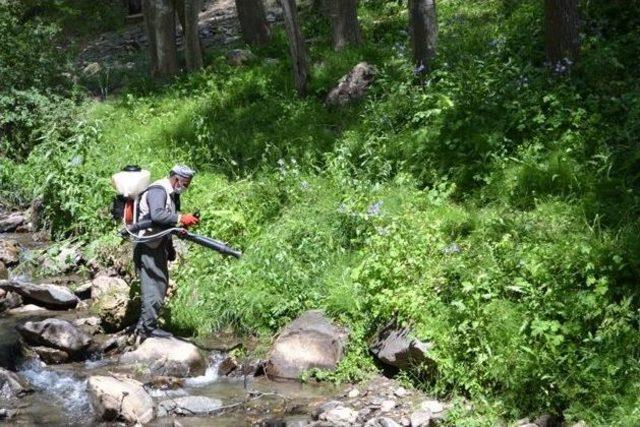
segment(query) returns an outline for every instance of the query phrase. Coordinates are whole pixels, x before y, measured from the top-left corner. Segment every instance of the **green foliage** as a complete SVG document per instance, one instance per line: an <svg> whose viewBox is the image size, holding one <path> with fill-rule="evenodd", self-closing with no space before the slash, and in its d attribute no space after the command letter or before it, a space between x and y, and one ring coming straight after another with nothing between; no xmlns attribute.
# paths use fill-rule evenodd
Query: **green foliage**
<svg viewBox="0 0 640 427"><path fill-rule="evenodd" d="M308 375L336 381L359 380L375 369L366 344L379 326L393 318L412 327L417 337L434 343L433 364L405 374L415 385L457 400L447 422L452 425L486 425L547 412L607 425L630 425L637 417L639 314L637 278L640 271L638 133L640 91L633 70L638 69L638 10L635 6L623 11L604 2L586 2L582 59L569 76L554 76L545 68L542 44L542 11L540 2L450 0L439 3L440 45L434 69L423 85L415 85L406 33L406 13L403 3L373 0L361 3L365 46L334 54L323 18L307 17L305 27L313 60L311 96L300 100L293 89L283 32L276 30L273 44L256 51L260 59L239 69L226 66L222 51L209 52L207 69L160 86L125 75L122 80L134 83L108 102L90 105L68 132L34 133L41 142L22 163L1 159L2 199L22 201L44 194L49 222L57 236L79 235L112 249L108 176L127 163L138 163L160 178L175 161L193 164L200 172L184 200L184 211L202 210L200 232L229 242L246 253L240 261L225 259L203 248L191 247L173 274L179 288L165 320L172 329L201 335L231 327L242 333L268 336L306 309L321 308L351 331L347 356L335 373L314 371ZM343 109L328 109L321 103L328 89L358 61L367 59L380 71L365 100ZM15 120L39 130L50 126L17 108ZM41 110L53 114L35 95L28 95L24 111ZM463 399L476 402L473 411Z"/></svg>

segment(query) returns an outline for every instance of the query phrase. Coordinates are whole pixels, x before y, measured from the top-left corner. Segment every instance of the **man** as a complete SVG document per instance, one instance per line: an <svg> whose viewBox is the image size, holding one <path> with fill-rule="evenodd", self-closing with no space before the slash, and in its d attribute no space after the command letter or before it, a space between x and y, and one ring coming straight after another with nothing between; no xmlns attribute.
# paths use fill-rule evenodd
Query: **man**
<svg viewBox="0 0 640 427"><path fill-rule="evenodd" d="M181 165L176 165L171 170L168 177L159 180L151 184L139 197L137 209L137 215L138 221L151 220L153 224L151 228L140 231L139 236L150 240L136 243L134 247L134 263L141 285L142 308L141 315L134 332L141 341L150 336L159 337L167 337L172 335L158 328L157 324L159 312L163 304L168 286L168 261L176 259L170 234L153 239L153 236L167 228L176 227L188 228L197 224L200 220L192 214L180 214L180 195L188 188L195 173L191 168Z"/></svg>

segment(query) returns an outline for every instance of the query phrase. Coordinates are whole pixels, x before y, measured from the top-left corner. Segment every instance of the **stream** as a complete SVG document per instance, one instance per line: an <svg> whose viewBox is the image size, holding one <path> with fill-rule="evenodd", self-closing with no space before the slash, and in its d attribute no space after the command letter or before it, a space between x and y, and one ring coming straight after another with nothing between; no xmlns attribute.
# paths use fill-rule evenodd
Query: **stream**
<svg viewBox="0 0 640 427"><path fill-rule="evenodd" d="M19 356L19 335L16 329L17 325L30 320L42 320L53 317L70 321L90 314L86 308L62 311L43 310L16 314L0 313L0 366L16 372L27 381L34 391L18 400L6 400L0 389L0 408L18 409L18 413L11 421L11 425L41 425L52 426L75 425L79 426L100 425L122 425L96 420L87 389L87 379L91 376L123 372L117 361L117 357L95 357L91 360L54 365L46 365L38 359L21 360ZM187 378L175 389L167 390L146 385L146 389L155 402L181 396L204 396L221 400L224 406L247 402L219 415L175 418L171 416L155 419L147 425L156 426L250 426L254 425L275 426L303 426L311 419L310 413L313 405L326 400L336 393L335 387L329 385L303 384L296 382L273 382L264 377L218 377L218 368L226 354L210 350L207 354L208 366L203 376ZM23 249L22 257L28 257L30 249L44 246L34 241L28 233L6 235L0 234L0 240L8 238L18 241ZM136 372L130 370L126 373L136 378ZM9 270L10 277L16 273ZM20 278L25 279L23 271ZM180 424L173 424L178 419Z"/></svg>

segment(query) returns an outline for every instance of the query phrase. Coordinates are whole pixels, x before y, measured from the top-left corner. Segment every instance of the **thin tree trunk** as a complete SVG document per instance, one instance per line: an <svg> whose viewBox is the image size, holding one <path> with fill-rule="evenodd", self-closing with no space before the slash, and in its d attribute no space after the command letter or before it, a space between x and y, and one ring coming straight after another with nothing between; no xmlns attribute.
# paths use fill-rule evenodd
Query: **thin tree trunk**
<svg viewBox="0 0 640 427"><path fill-rule="evenodd" d="M295 0L279 0L282 8L285 27L289 41L290 52L292 59L294 79L294 83L297 91L302 97L306 92L309 71L308 58L304 39L299 26L296 4Z"/></svg>
<svg viewBox="0 0 640 427"><path fill-rule="evenodd" d="M236 7L242 35L244 41L250 45L263 45L268 43L270 32L266 17L263 0L235 0Z"/></svg>
<svg viewBox="0 0 640 427"><path fill-rule="evenodd" d="M545 0L546 38L546 45L547 57L552 67L558 72L562 73L568 71L570 67L579 57L580 45L579 35L580 27L580 18L578 8L578 0Z"/></svg>
<svg viewBox="0 0 640 427"><path fill-rule="evenodd" d="M165 77L176 74L177 70L176 45L175 32L175 10L171 0L152 0L155 4L156 21L155 32L157 50L158 64L158 76Z"/></svg>
<svg viewBox="0 0 640 427"><path fill-rule="evenodd" d="M198 29L198 19L199 13L202 7L202 0L184 0L185 6L184 10L185 16L184 38L185 48L185 55L187 67L189 71L197 70L203 68L203 57L201 44Z"/></svg>
<svg viewBox="0 0 640 427"><path fill-rule="evenodd" d="M152 0L143 0L142 5L142 9L146 33L148 41L148 46L150 70L150 75L153 77L157 76L158 72L158 58L156 38L155 29L156 25L154 1Z"/></svg>
<svg viewBox="0 0 640 427"><path fill-rule="evenodd" d="M326 0L326 5L331 25L333 46L334 50L338 51L350 45L357 45L361 43L361 39L360 28L357 15L357 0Z"/></svg>
<svg viewBox="0 0 640 427"><path fill-rule="evenodd" d="M437 23L436 4L436 0L409 0L409 14L413 56L417 74L430 72L431 62L436 53L438 29Z"/></svg>

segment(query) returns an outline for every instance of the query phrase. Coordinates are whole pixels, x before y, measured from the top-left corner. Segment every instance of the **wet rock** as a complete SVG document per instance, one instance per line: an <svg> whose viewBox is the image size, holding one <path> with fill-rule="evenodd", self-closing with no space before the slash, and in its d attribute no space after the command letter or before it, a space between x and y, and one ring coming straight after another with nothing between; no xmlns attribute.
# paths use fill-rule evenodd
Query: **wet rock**
<svg viewBox="0 0 640 427"><path fill-rule="evenodd" d="M379 417L371 419L364 424L364 427L400 427L400 424L399 424L393 420L387 417Z"/></svg>
<svg viewBox="0 0 640 427"><path fill-rule="evenodd" d="M169 415L193 416L209 414L216 411L222 406L222 402L218 399L214 399L202 396L185 396L163 401L158 404L157 411L157 416L161 417Z"/></svg>
<svg viewBox="0 0 640 427"><path fill-rule="evenodd" d="M19 228L25 226L28 222L29 219L27 214L24 212L13 212L8 215L4 216L0 218L0 233L14 232Z"/></svg>
<svg viewBox="0 0 640 427"><path fill-rule="evenodd" d="M409 329L405 327L398 327L392 322L387 325L379 331L370 346L371 352L381 361L386 364L402 369L408 369L429 360L427 354L431 345L413 338Z"/></svg>
<svg viewBox="0 0 640 427"><path fill-rule="evenodd" d="M130 345L129 341L129 337L125 335L114 335L109 338L103 342L100 348L101 353L106 354L118 354L123 352L127 350L128 346Z"/></svg>
<svg viewBox="0 0 640 427"><path fill-rule="evenodd" d="M63 286L50 284L36 284L14 280L10 281L4 280L0 282L0 288L16 292L25 298L45 307L55 309L61 309L74 308L77 304L79 300L69 289Z"/></svg>
<svg viewBox="0 0 640 427"><path fill-rule="evenodd" d="M270 352L270 357L266 367L266 372L269 376L294 379L299 377L301 373L312 368L318 368L331 370L335 369L337 364L342 357L348 334L344 328L336 327L318 310L312 310L304 313L281 331Z"/></svg>
<svg viewBox="0 0 640 427"><path fill-rule="evenodd" d="M427 427L431 424L432 414L429 410L421 410L412 413L410 419L411 427Z"/></svg>
<svg viewBox="0 0 640 427"><path fill-rule="evenodd" d="M227 356L220 364L218 368L218 376L227 376L238 368L239 366L235 358L231 356Z"/></svg>
<svg viewBox="0 0 640 427"><path fill-rule="evenodd" d="M49 365L60 364L68 362L71 359L69 353L65 352L65 351L49 347L39 346L36 346L29 348L37 355L40 360Z"/></svg>
<svg viewBox="0 0 640 427"><path fill-rule="evenodd" d="M146 423L152 420L154 416L154 411L153 400L144 389L142 383L129 378L109 376L91 376L88 381L87 387L94 410L98 419L109 421L121 420L131 423Z"/></svg>
<svg viewBox="0 0 640 427"><path fill-rule="evenodd" d="M78 356L87 349L91 342L91 338L86 334L75 327L72 323L59 319L52 318L37 322L29 321L16 327L18 331L28 344L36 346L42 346L49 347L67 352L72 356Z"/></svg>
<svg viewBox="0 0 640 427"><path fill-rule="evenodd" d="M83 284L76 287L73 291L76 296L81 300L91 299L92 287L92 282L88 282Z"/></svg>
<svg viewBox="0 0 640 427"><path fill-rule="evenodd" d="M138 320L140 313L140 301L139 297L131 297L129 287L125 281L119 278L106 276L98 276L92 282L91 296L95 300L91 310L100 317L104 329L108 332L115 332L123 329L133 324Z"/></svg>
<svg viewBox="0 0 640 427"><path fill-rule="evenodd" d="M96 316L89 316L91 317L80 318L73 321L73 324L78 327L85 332L90 335L95 335L101 331L101 319Z"/></svg>
<svg viewBox="0 0 640 427"><path fill-rule="evenodd" d="M7 239L5 240L0 240L0 260L6 267L10 267L18 264L19 262L20 246L15 240Z"/></svg>
<svg viewBox="0 0 640 427"><path fill-rule="evenodd" d="M7 421L13 419L17 414L17 410L8 409L4 408L0 408L0 421Z"/></svg>
<svg viewBox="0 0 640 427"><path fill-rule="evenodd" d="M0 398L8 399L21 397L33 391L29 386L28 383L21 378L15 373L0 367Z"/></svg>
<svg viewBox="0 0 640 427"><path fill-rule="evenodd" d="M0 313L9 310L13 309L22 305L23 303L23 299L18 293L14 292L7 292L4 298L0 298Z"/></svg>
<svg viewBox="0 0 640 427"><path fill-rule="evenodd" d="M257 57L250 51L245 49L234 49L227 52L226 57L228 64L234 66L240 66L252 61Z"/></svg>
<svg viewBox="0 0 640 427"><path fill-rule="evenodd" d="M330 91L325 100L327 105L338 106L343 106L355 100L362 98L373 81L376 73L373 67L365 62L361 62L354 67L348 74L342 77L338 85Z"/></svg>
<svg viewBox="0 0 640 427"><path fill-rule="evenodd" d="M152 374L169 376L182 377L202 375L205 371L206 363L205 359L196 346L190 343L172 337L170 338L148 338L134 351L128 352L121 355L119 359L121 363L142 363L149 367Z"/></svg>
<svg viewBox="0 0 640 427"><path fill-rule="evenodd" d="M46 309L42 307L32 304L27 304L27 305L20 307L13 308L9 310L8 311L9 314L16 314L32 312L41 311L46 311Z"/></svg>
<svg viewBox="0 0 640 427"><path fill-rule="evenodd" d="M338 427L347 427L352 424L356 423L358 416L358 412L350 408L343 406L337 406L337 407L330 409L325 412L323 412L318 416L319 420L328 422L330 425Z"/></svg>

